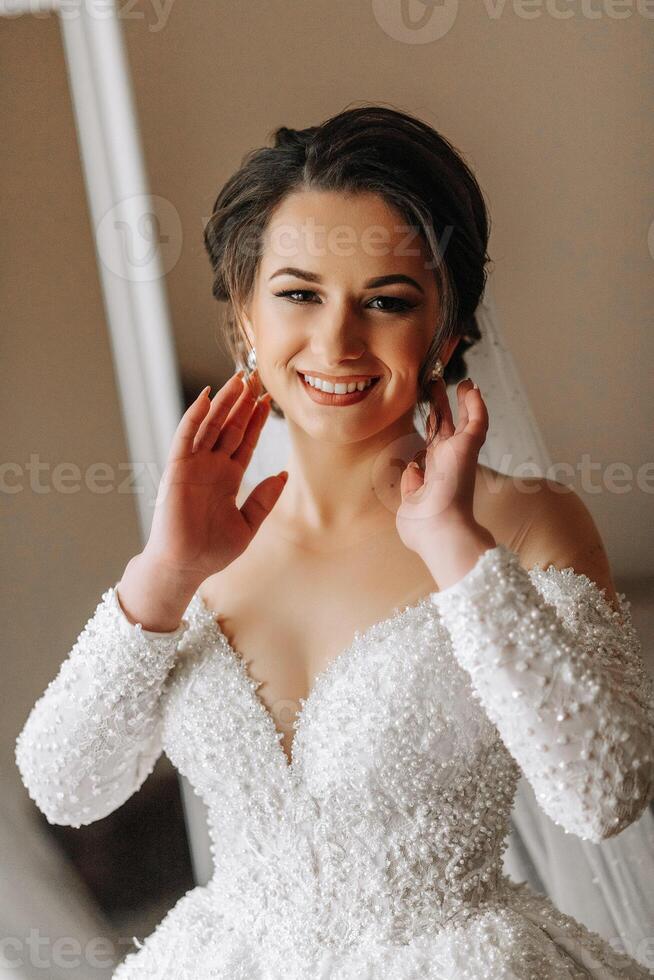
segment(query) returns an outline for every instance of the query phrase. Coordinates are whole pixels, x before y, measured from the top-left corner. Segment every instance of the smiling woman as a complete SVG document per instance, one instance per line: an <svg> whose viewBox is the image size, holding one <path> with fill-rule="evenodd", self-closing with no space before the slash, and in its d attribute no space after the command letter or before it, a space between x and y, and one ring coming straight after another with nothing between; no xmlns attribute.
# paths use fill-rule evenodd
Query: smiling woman
<svg viewBox="0 0 654 980"><path fill-rule="evenodd" d="M357 297L351 296L350 312L388 320L387 326L422 324L427 331L416 381L418 406L425 419L430 401L429 381L440 349L452 339L456 340L445 366L444 381L454 384L465 377L464 353L480 336L475 314L485 286L489 219L481 188L459 152L440 134L416 118L388 107L370 106L341 113L316 126L299 131L280 126L274 133L274 146L253 150L219 193L205 231L205 243L214 272L213 296L227 303L226 336L236 362L245 364L253 339L238 321L253 299L256 280L285 277L296 282L273 294L279 302L314 308L344 303L342 273L354 266L360 277L347 276ZM355 219L356 204L373 192L377 211L369 211L362 222ZM330 373L326 364L302 361L297 370ZM307 256L308 262L279 262L281 256ZM282 417L284 413L273 392L272 412ZM375 373L374 366L357 368L350 373ZM307 290L298 285L299 281L324 288ZM319 318L319 313L302 310L304 318ZM336 213L332 206L336 200L347 205ZM303 198L302 206L292 206L293 196ZM367 266L378 270L374 276L365 275ZM334 275L325 274L324 267L333 268ZM384 289L377 297L371 291Z"/></svg>
<svg viewBox="0 0 654 980"><path fill-rule="evenodd" d="M214 868L210 883L187 892L139 948L119 965L115 978L222 976L256 978L505 978L643 980L645 968L522 880L510 880L502 863L519 776L533 788L542 811L564 831L598 847L639 820L654 792L654 694L624 596L611 597L575 560L593 525L551 511L479 462L491 418L485 392L468 377L456 386L456 420L445 389L464 374L463 351L482 336L475 316L484 302L489 224L481 190L460 154L436 131L409 115L375 106L344 112L307 131L276 130L274 147L255 150L220 192L205 234L218 299L228 301L230 337L237 361L254 352L265 397L257 401L254 381L235 373L209 400L206 387L189 406L175 432L147 544L104 595L55 680L34 707L17 742L17 763L30 792L50 821L78 826L104 817L137 790L163 750L209 808ZM285 472L265 476L242 501L237 499L269 411L271 395L291 438ZM506 392L492 413L502 420L523 407ZM413 425L416 407L429 408L427 443ZM425 456L424 472L405 463L416 448ZM563 566L537 564L552 553Z"/></svg>

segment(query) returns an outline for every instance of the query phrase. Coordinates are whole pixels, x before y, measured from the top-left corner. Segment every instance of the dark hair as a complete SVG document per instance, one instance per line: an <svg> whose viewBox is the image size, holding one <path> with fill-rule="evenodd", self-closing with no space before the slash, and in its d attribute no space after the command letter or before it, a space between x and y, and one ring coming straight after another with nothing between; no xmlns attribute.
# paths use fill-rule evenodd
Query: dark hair
<svg viewBox="0 0 654 980"><path fill-rule="evenodd" d="M474 315L484 291L490 221L481 189L466 162L448 140L424 122L402 111L378 105L347 109L317 125L297 131L283 126L273 130L274 146L254 149L243 158L241 166L220 190L203 235L214 273L212 293L217 300L230 303L226 325L226 339L236 364L245 364L247 349L235 312L251 295L260 258L263 234L274 210L289 193L304 190L371 192L379 195L418 231L428 248L439 293L442 318L418 375L418 404L424 420L429 408L429 377L441 346L453 336L461 337L444 371L446 384L457 383L468 375L463 354L481 335ZM278 415L284 415L273 400L271 408Z"/></svg>

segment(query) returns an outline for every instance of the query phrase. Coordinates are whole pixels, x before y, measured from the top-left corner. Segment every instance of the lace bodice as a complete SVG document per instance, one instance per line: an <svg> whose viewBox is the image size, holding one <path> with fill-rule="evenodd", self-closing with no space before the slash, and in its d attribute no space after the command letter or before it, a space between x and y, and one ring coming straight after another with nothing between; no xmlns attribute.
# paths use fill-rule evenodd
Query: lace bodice
<svg viewBox="0 0 654 980"><path fill-rule="evenodd" d="M148 950L162 958L166 935L181 972L180 938L192 931L184 911L193 898L192 928L204 930L218 972L199 974L197 962L177 976L341 976L338 957L392 966L395 971L353 975L412 977L407 964L427 955L417 976L531 976L528 972L501 973L516 957L539 977L585 976L562 962L574 954L552 953L553 932L615 969L610 948L597 936L502 874L502 859L517 780L524 772L545 812L568 831L593 842L618 833L638 817L654 794L654 686L644 667L625 595L615 610L592 580L569 569L523 569L514 552L500 544L484 553L464 578L364 631L320 674L297 717L290 765L278 732L244 660L232 649L214 617L196 592L174 634L155 634L127 621L114 586L106 591L60 671L34 706L16 745L16 760L28 792L51 823L85 825L115 810L142 784L163 749L208 806L215 873L207 886L186 895L135 957L133 972L115 975L135 978ZM471 949L471 935L486 922L505 936L494 973L473 972L494 961L479 931L480 951ZM648 976L631 960L626 971L599 976Z"/></svg>

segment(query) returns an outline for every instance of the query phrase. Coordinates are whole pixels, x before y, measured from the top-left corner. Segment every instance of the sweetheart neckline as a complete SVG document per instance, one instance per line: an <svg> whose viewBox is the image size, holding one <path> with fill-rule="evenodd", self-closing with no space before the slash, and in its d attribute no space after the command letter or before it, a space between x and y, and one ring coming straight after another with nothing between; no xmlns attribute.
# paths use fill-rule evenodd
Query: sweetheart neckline
<svg viewBox="0 0 654 980"><path fill-rule="evenodd" d="M272 713L255 689L265 681L255 681L243 656L231 643L221 628L216 615L197 589L189 604L189 609L197 602L197 608L208 622L224 650L241 670L243 679L249 681L248 688L253 701L270 731L286 777L297 782L297 759L295 755L296 742L304 721L307 706L318 696L328 679L350 658L359 650L365 641L386 635L404 619L424 608L431 608L438 620L441 612L436 597L449 590L440 590L435 589L415 602L394 611L388 616L376 622L362 631L356 630L352 639L316 676L307 697L300 699L301 704L293 723L295 734L291 742L290 758L281 743L283 736L277 728ZM619 612L606 599L605 591L584 573L577 573L572 565L560 569L551 563L545 568L541 562L525 570L536 588L540 582L567 584L572 580L583 582L597 603L601 599L611 616L619 618L629 604L624 593L618 593ZM496 548L510 549L500 544Z"/></svg>
<svg viewBox="0 0 654 980"><path fill-rule="evenodd" d="M313 702L326 682L344 662L360 648L364 641L386 635L404 619L425 607L432 607L437 616L438 611L432 597L439 592L435 589L414 602L394 611L386 617L376 621L364 630L355 630L352 640L335 655L316 675L306 698L299 698L300 705L292 724L294 734L291 740L290 757L286 752L282 744L283 733L278 730L273 714L256 689L248 685L254 701L263 715L266 723L272 732L274 742L278 750L285 773L290 779L296 775L297 759L295 753L296 743L305 714L307 705ZM230 642L218 621L217 615L197 589L191 601L197 600L198 606L209 622L214 632L233 661L240 665L244 677L257 687L264 683L253 678L245 658Z"/></svg>

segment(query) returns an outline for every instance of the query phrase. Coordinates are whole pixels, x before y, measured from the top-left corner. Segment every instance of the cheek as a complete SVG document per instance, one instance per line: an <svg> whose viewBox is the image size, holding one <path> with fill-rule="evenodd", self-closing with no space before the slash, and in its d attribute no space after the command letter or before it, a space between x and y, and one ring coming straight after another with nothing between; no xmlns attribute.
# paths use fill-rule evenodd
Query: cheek
<svg viewBox="0 0 654 980"><path fill-rule="evenodd" d="M294 311L290 311L271 304L264 304L259 314L258 344L262 352L266 352L271 362L281 360L285 357L292 356L292 352L302 348L307 344L309 334L306 328L306 324L299 315L293 315Z"/></svg>
<svg viewBox="0 0 654 980"><path fill-rule="evenodd" d="M380 343L375 353L388 367L392 375L398 375L408 379L416 379L427 349L423 339L416 332L410 331L406 335L396 337L384 344Z"/></svg>

